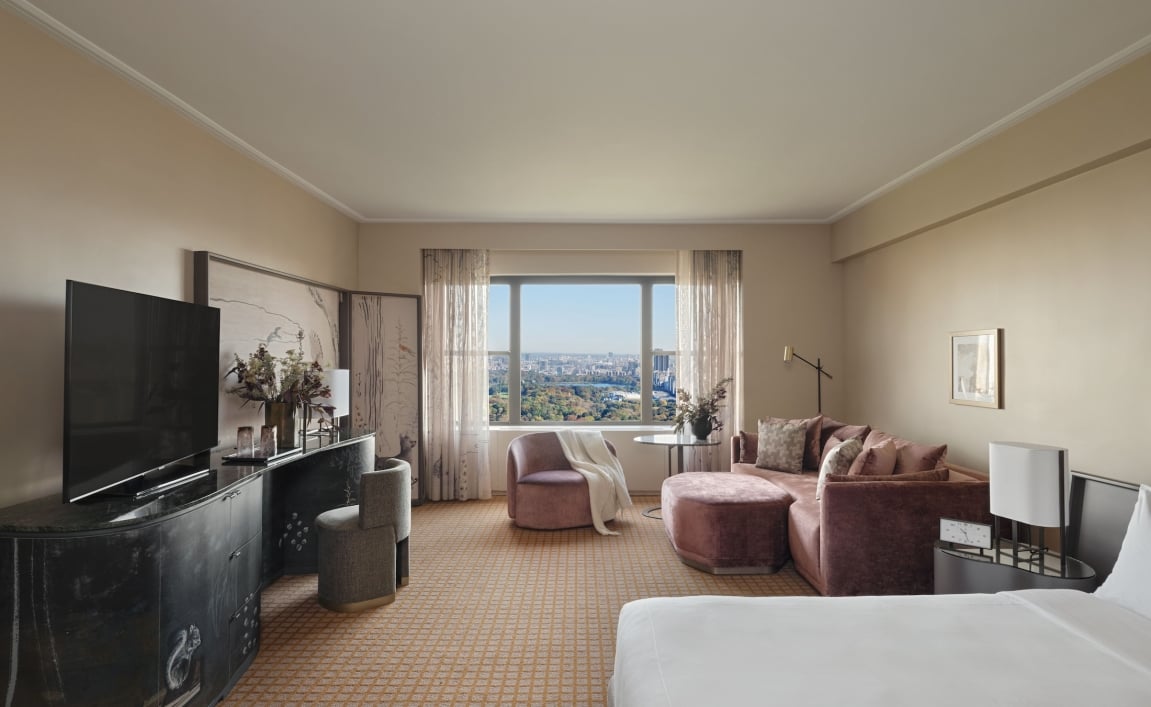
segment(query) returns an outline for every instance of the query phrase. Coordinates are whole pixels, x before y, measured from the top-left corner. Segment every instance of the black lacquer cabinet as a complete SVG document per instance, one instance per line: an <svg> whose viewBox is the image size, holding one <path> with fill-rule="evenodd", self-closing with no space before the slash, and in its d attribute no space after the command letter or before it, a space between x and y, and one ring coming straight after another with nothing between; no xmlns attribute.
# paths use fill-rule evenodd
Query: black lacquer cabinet
<svg viewBox="0 0 1151 707"><path fill-rule="evenodd" d="M260 644L260 588L284 573L316 571L314 518L320 511L353 502L359 475L374 464L374 439L368 435L326 445L267 467L220 465L217 453L210 475L147 501L111 497L80 504L61 504L57 496L0 509L0 705L210 705L221 699L253 660Z"/></svg>

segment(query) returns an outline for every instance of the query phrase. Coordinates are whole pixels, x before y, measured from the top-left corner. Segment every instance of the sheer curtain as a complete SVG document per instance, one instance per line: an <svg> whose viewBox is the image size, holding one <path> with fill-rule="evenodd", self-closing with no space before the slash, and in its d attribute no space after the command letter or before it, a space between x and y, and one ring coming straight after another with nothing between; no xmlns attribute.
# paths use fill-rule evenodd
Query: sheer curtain
<svg viewBox="0 0 1151 707"><path fill-rule="evenodd" d="M431 501L448 500L486 499L491 497L487 363L487 315L489 274L488 253L482 250L423 250L423 266L425 321L423 343L425 363L425 449L430 470L428 496Z"/></svg>
<svg viewBox="0 0 1151 707"><path fill-rule="evenodd" d="M741 251L681 251L678 258L676 292L678 340L677 387L685 389L694 397L705 394L722 379L732 377L733 381L727 385L728 397L718 416L724 425L717 437L722 443L717 447L692 447L692 469L717 470L728 468L729 447L727 441L730 435L738 433L741 423L739 416L742 409L742 364Z"/></svg>

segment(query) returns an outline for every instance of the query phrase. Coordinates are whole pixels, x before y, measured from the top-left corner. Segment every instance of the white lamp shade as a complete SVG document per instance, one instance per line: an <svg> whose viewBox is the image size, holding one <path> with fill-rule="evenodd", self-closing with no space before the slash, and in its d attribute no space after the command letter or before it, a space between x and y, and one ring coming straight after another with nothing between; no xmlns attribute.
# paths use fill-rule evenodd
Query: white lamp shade
<svg viewBox="0 0 1151 707"><path fill-rule="evenodd" d="M993 515L1031 525L1045 527L1060 527L1062 523L1063 483L1067 468L1067 450L1063 448L1015 442L991 442L989 446L990 510Z"/></svg>
<svg viewBox="0 0 1151 707"><path fill-rule="evenodd" d="M331 396L325 403L335 408L332 414L333 419L350 414L350 371L346 369L330 369L325 372L326 382L331 392Z"/></svg>

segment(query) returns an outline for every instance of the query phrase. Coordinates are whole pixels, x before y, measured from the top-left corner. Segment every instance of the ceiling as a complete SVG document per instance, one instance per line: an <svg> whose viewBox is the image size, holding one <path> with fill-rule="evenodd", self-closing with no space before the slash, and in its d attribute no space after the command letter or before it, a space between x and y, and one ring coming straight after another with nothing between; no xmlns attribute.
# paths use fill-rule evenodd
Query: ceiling
<svg viewBox="0 0 1151 707"><path fill-rule="evenodd" d="M721 222L832 222L909 178L1151 48L1151 2L1144 0L313 0L0 0L148 88L231 143L359 221Z"/></svg>

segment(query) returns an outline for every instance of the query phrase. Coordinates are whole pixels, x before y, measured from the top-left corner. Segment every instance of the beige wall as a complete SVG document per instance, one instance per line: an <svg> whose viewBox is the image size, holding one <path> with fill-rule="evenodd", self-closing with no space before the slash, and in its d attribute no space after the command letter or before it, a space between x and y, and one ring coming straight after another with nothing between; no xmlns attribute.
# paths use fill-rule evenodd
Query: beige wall
<svg viewBox="0 0 1151 707"><path fill-rule="evenodd" d="M61 438L65 279L74 279L178 299L191 299L191 251L208 250L348 288L355 285L356 224L222 143L114 74L69 50L22 20L0 10L0 279L0 327L5 333L2 360L5 404L0 409L0 429L5 429L3 463L0 469L0 506L59 491L61 484Z"/></svg>
<svg viewBox="0 0 1151 707"><path fill-rule="evenodd" d="M837 248L844 252L880 247L844 261L844 322L848 416L923 442L949 442L952 461L982 470L987 469L987 443L996 439L1067 446L1074 469L1134 482L1151 483L1151 469L1141 460L1142 435L1151 429L1147 360L1151 339L1146 306L1151 302L1151 240L1148 236L1151 219L1151 59L1145 57L993 140L871 205L834 228ZM999 411L949 404L949 332L997 327L1005 329L1004 408ZM1003 181L1002 170L1016 177L1006 197L986 187ZM931 210L914 206L916 194L936 194ZM943 223L899 241L929 222Z"/></svg>
<svg viewBox="0 0 1151 707"><path fill-rule="evenodd" d="M768 415L809 417L816 410L814 370L800 364L783 364L782 348L789 343L810 359L820 355L833 375L843 372L841 313L842 302L840 266L829 262L829 229L824 226L736 225L566 225L504 224L373 224L360 228L359 284L363 289L401 293L421 293L421 248L479 248L514 251L554 251L556 259L564 257L564 251L604 251L596 255L605 268L614 266L610 251L656 251L653 257L661 260L669 249L738 249L744 252L744 420ZM639 432L631 430L607 435L620 446L630 487L636 491L656 490L666 473L666 454L662 448L641 448L630 440ZM492 445L494 488L502 490L507 435L495 435ZM824 410L834 414L842 410L845 401L841 382L825 385Z"/></svg>

